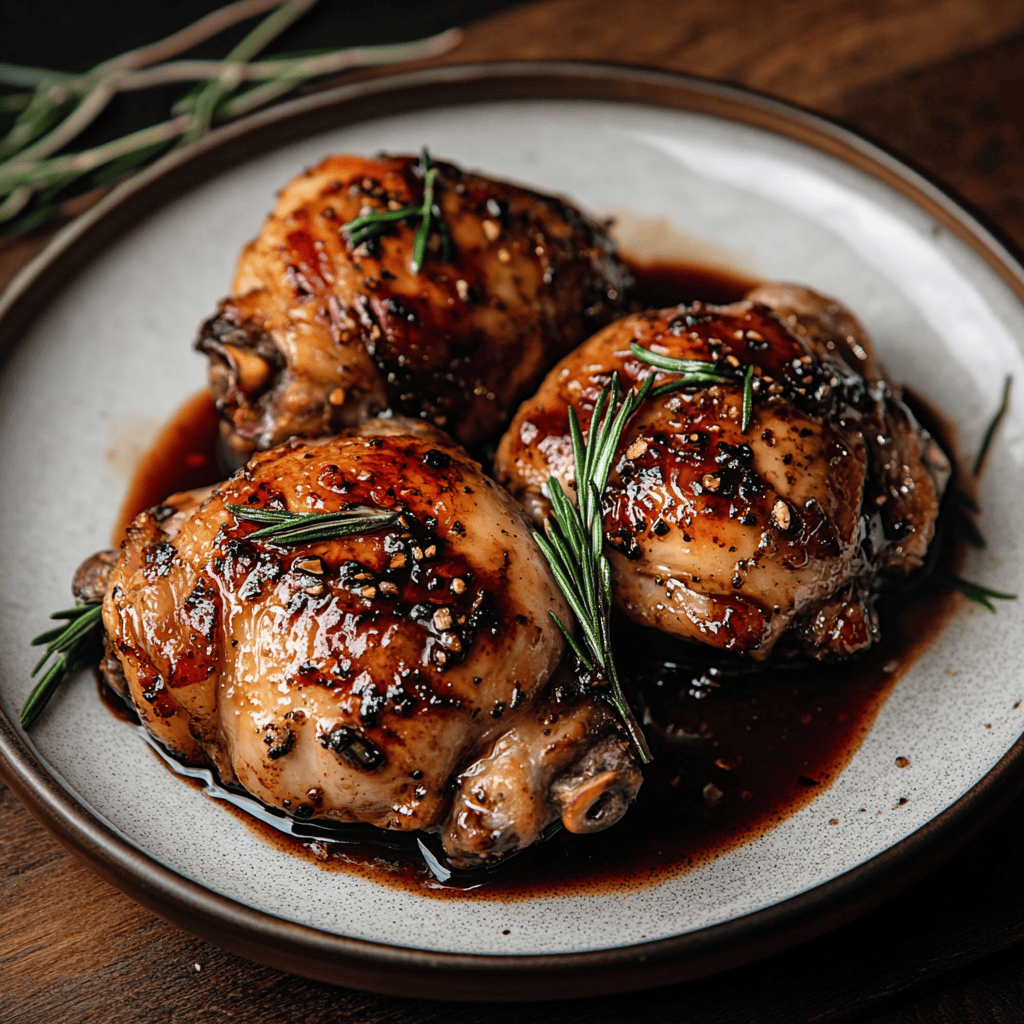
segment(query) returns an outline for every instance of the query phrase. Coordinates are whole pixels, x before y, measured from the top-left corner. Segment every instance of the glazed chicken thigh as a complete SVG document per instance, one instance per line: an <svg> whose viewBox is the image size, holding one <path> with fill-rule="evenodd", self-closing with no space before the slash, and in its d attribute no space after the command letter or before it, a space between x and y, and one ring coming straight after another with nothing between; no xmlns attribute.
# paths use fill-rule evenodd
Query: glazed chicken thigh
<svg viewBox="0 0 1024 1024"><path fill-rule="evenodd" d="M694 305L632 315L603 329L553 369L534 398L522 405L499 448L495 475L540 523L548 513L547 477L552 473L566 489L573 483L573 462L567 415L571 405L585 429L597 395L614 373L626 388L657 371L630 351L631 342L667 357L713 363L723 383L692 386L648 398L624 433L602 505L617 602L636 621L684 638L764 659L782 636L816 656L847 656L872 644L879 634L873 599L884 580L901 577L922 564L951 467L941 449L919 425L878 369L866 331L842 304L796 285L768 284L728 306ZM743 430L744 385L750 370L752 403L750 424ZM681 379L679 373L657 372L657 386Z"/></svg>
<svg viewBox="0 0 1024 1024"><path fill-rule="evenodd" d="M527 845L559 817L572 832L597 831L621 817L642 781L629 746L612 714L557 675L564 643L548 612L571 619L519 507L456 445L430 426L395 418L373 420L334 439L292 442L256 456L227 483L177 495L133 520L114 568L106 552L85 565L75 586L81 596L104 589L105 674L113 686L127 692L146 726L171 752L190 762L215 764L222 778L296 817L367 823L388 829L440 831L445 851L457 868L486 864ZM368 506L393 511L393 520L371 532L293 545L251 536L258 527L227 506L321 512Z"/></svg>
<svg viewBox="0 0 1024 1024"><path fill-rule="evenodd" d="M389 223L383 234L359 242L344 226L362 215L421 206L424 194L423 164L414 157L332 156L286 185L260 235L242 251L229 297L202 329L196 346L210 357L210 383L223 418L223 436L238 465L253 449L267 449L293 436L320 436L357 423L384 409L425 419L467 444L496 433L554 362L622 310L629 277L603 228L566 202L437 162L431 228L423 266L414 266L415 239L422 220L415 216Z"/></svg>

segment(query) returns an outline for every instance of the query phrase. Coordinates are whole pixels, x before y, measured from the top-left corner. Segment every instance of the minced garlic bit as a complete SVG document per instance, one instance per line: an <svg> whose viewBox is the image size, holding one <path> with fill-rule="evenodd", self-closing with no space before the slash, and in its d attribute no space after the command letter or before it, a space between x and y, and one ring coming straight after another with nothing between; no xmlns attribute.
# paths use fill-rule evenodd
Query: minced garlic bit
<svg viewBox="0 0 1024 1024"><path fill-rule="evenodd" d="M772 509L771 517L774 524L781 530L789 530L791 523L791 514L789 506L782 499L778 499Z"/></svg>
<svg viewBox="0 0 1024 1024"><path fill-rule="evenodd" d="M625 454L628 459L636 459L645 453L648 448L648 442L642 438L638 438L630 445Z"/></svg>

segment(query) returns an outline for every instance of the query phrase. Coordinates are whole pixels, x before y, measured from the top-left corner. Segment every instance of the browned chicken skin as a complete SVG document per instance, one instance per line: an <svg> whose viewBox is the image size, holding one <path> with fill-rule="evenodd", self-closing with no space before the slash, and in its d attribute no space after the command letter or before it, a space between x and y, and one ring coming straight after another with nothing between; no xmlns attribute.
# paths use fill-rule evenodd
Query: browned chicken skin
<svg viewBox="0 0 1024 1024"><path fill-rule="evenodd" d="M112 572L108 555L96 556L75 578L79 596L106 588L102 618L108 639L104 671L113 685L127 691L147 727L171 752L191 762L214 764L225 781L236 782L261 800L294 814L403 830L438 830L453 866L486 864L529 844L557 818L573 831L595 831L615 822L630 804L642 780L627 742L609 711L553 679L564 643L548 612L571 619L519 507L458 447L434 428L410 421L383 418L324 441L294 441L255 457L230 480L213 488L176 495L134 520ZM227 504L328 512L354 505L400 510L401 518L376 532L291 546L248 537L257 527L232 515Z"/></svg>
<svg viewBox="0 0 1024 1024"><path fill-rule="evenodd" d="M540 523L548 512L546 480L553 473L566 488L574 479L567 413L571 404L585 428L599 390L615 372L625 387L644 379L652 369L629 352L631 341L670 357L714 362L731 380L648 399L624 433L602 508L617 601L634 620L686 638L763 659L784 633L813 654L846 656L871 645L879 632L872 600L882 578L900 576L920 566L933 533L939 500L949 474L949 462L879 372L865 331L844 306L799 286L772 283L755 289L741 302L721 307L694 305L628 316L601 331L552 369L536 396L523 404L499 447L495 474ZM742 429L743 377L751 364L755 368L752 421ZM658 385L679 377L658 373Z"/></svg>
<svg viewBox="0 0 1024 1024"><path fill-rule="evenodd" d="M451 241L451 260L444 260L438 233L432 235L427 257L418 273L411 267L417 219L395 223L384 235L354 247L341 227L360 215L421 204L424 182L417 158L333 156L287 184L258 238L242 250L229 297L202 329L196 346L210 357L210 383L224 419L224 438L240 464L253 449L267 449L293 436L320 436L357 423L384 409L425 418L467 444L494 434L555 361L623 310L628 276L603 229L565 201L437 163L436 203Z"/></svg>

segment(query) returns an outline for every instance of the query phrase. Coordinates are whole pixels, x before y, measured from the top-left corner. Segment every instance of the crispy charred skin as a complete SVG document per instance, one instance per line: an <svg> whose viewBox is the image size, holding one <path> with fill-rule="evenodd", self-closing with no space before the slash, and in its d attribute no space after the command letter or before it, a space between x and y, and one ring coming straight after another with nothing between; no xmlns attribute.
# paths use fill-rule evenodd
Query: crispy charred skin
<svg viewBox="0 0 1024 1024"><path fill-rule="evenodd" d="M630 353L630 341L673 357L714 362L733 378L726 384L693 388L647 401L626 430L602 506L618 603L636 621L694 640L763 659L785 632L816 656L847 656L870 645L878 636L872 597L885 578L902 575L920 566L933 533L940 497L949 474L948 461L879 372L865 331L842 305L797 285L760 286L741 302L722 307L696 305L633 315L607 327L561 362L517 414L498 451L496 475L540 523L549 509L545 482L550 474L571 485L573 470L567 415L570 404L586 426L599 390L614 371L628 388L651 371ZM741 429L743 370L755 366L754 416L746 432ZM657 384L669 382L673 375L659 374Z"/></svg>
<svg viewBox="0 0 1024 1024"><path fill-rule="evenodd" d="M621 311L628 276L603 228L566 202L437 162L436 198L452 242L451 261L444 261L435 235L423 268L415 274L411 266L416 221L398 223L383 236L353 248L341 227L367 211L395 209L420 203L424 189L416 157L370 159L335 155L287 184L260 235L242 251L229 297L202 329L196 346L210 357L210 384L224 419L224 436L240 464L253 449L267 449L293 436L320 436L357 423L386 408L428 420L468 444L501 430L518 401L533 389L552 363Z"/></svg>
<svg viewBox="0 0 1024 1024"><path fill-rule="evenodd" d="M602 706L550 681L563 653L563 641L548 613L570 617L519 507L466 454L438 431L415 422L374 420L344 436L313 444L297 440L253 458L246 468L215 488L176 495L134 520L107 582L103 616L108 638L106 670L120 672L144 724L168 749L188 761L214 764L223 778L299 818L319 817L403 830L444 828L444 844L456 867L486 863L530 843L547 824L563 815L569 827L610 824L624 812L640 783L639 773L613 718ZM377 532L291 547L249 537L257 527L230 514L226 504L288 508L292 511L335 511L355 504L394 509L400 518ZM524 794L514 826L487 831L452 823L468 807L458 781L476 771L495 792ZM501 758L494 752L512 743L518 756Z"/></svg>

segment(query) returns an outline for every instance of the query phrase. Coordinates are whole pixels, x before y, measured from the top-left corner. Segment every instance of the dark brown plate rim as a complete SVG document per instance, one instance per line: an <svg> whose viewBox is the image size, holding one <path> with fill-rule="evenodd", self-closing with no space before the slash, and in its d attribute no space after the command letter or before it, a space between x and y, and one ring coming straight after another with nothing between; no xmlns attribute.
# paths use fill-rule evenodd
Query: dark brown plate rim
<svg viewBox="0 0 1024 1024"><path fill-rule="evenodd" d="M139 850L75 799L46 769L23 734L0 711L0 774L28 810L68 848L108 881L156 913L200 937L253 960L311 978L377 992L442 999L515 1000L588 996L679 982L740 965L825 932L875 906L955 852L1017 793L1024 778L1024 736L967 793L914 833L868 861L793 898L719 924L656 941L574 953L527 955L459 954L395 946L332 934L279 918L210 891ZM649 69L570 62L512 62L445 67L406 73L332 89L260 113L220 129L191 148L173 152L116 189L68 227L14 279L0 302L0 358L4 358L33 316L76 268L142 215L230 165L318 131L400 112L456 104L528 99L618 101L695 112L751 126L807 144L852 165L910 199L980 256L1024 303L1024 270L1019 259L961 202L873 142L811 112L735 86Z"/></svg>

